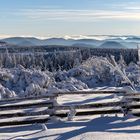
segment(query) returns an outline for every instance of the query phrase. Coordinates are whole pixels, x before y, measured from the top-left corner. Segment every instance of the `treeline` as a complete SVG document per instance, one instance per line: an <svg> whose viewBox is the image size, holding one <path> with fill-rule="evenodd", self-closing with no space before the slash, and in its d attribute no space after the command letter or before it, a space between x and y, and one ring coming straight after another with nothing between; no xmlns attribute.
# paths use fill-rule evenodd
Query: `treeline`
<svg viewBox="0 0 140 140"><path fill-rule="evenodd" d="M6 49L0 50L0 67L11 68L11 67L15 67L19 64L24 66L26 68L38 68L42 70L46 70L53 71L61 69L62 70L67 70L72 68L80 64L85 60L86 60L90 57L95 56L100 56L107 57L111 55L114 55L117 62L120 58L120 56L122 56L127 64L131 63L129 62L135 62L135 64L138 60L138 50L136 49L111 49L91 48L78 48L62 47L61 45L61 48L57 47L50 47L50 49L46 47L44 51L43 50L37 51L32 48L31 48L27 51L20 50L21 48L18 50L17 48L16 52Z"/></svg>
<svg viewBox="0 0 140 140"><path fill-rule="evenodd" d="M34 68L38 69L45 70L53 71L61 69L62 70L67 70L72 68L76 65L80 64L82 61L82 57L80 52L78 51L57 52L49 53L39 53L35 52L31 53L10 53L7 51L4 53L0 53L0 67L4 68L8 68L17 67L19 64L26 68Z"/></svg>

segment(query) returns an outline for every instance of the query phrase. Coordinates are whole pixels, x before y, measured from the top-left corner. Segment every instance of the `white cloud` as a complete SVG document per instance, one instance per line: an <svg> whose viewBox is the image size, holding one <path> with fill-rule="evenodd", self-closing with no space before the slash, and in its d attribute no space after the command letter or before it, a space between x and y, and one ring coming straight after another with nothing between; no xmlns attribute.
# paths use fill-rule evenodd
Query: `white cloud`
<svg viewBox="0 0 140 140"><path fill-rule="evenodd" d="M125 20L140 20L140 11L130 10L114 11L112 10L84 10L66 9L67 10L63 9L25 9L18 13L19 14L22 16L25 16L27 18L37 20L56 20L77 21L86 21L103 20L115 19L120 20L118 19ZM130 7L126 7L128 8L130 9Z"/></svg>
<svg viewBox="0 0 140 140"><path fill-rule="evenodd" d="M135 11L136 10L140 10L140 6L128 6L123 9L131 10Z"/></svg>
<svg viewBox="0 0 140 140"><path fill-rule="evenodd" d="M0 34L0 39L9 38L10 37L14 37L11 35L6 35L2 34L4 35Z"/></svg>
<svg viewBox="0 0 140 140"><path fill-rule="evenodd" d="M125 11L133 12L137 12L135 11L140 12L140 1L138 2L139 1L135 2L131 2L133 1L125 3L123 2L119 4L113 4L112 7L116 9L127 10Z"/></svg>
<svg viewBox="0 0 140 140"><path fill-rule="evenodd" d="M12 15L17 16L23 17L23 19L26 18L30 20L34 20L35 21L39 20L44 21L50 20L65 21L83 21L85 22L101 20L140 20L140 2L120 2L122 3L112 4L112 2L107 10L100 10L102 9L96 10L95 9L93 10L67 9L63 9L59 6L55 6L51 5L38 7L31 9L27 9L15 10L9 11L9 13L11 16L12 18ZM0 14L3 15L5 14ZM7 11L8 13L8 10Z"/></svg>

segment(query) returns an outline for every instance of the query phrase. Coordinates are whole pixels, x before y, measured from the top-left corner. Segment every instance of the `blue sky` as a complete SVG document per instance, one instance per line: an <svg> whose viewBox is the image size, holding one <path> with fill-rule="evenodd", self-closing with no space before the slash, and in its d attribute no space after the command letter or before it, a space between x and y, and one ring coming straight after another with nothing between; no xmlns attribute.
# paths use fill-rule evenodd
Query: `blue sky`
<svg viewBox="0 0 140 140"><path fill-rule="evenodd" d="M39 37L54 36L77 35L110 35L108 34L115 35L140 35L140 0L82 0L0 0L0 37L17 36L35 36Z"/></svg>

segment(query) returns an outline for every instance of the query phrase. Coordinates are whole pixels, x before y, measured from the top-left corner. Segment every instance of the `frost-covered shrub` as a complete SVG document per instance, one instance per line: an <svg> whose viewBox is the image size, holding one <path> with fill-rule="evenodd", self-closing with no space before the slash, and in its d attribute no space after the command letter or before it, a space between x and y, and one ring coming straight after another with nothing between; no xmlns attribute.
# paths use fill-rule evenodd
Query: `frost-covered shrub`
<svg viewBox="0 0 140 140"><path fill-rule="evenodd" d="M130 63L128 66L127 68L126 66L126 72L129 78L132 82L138 86L140 86L140 66L134 63Z"/></svg>
<svg viewBox="0 0 140 140"><path fill-rule="evenodd" d="M1 69L0 72L0 83L1 83L3 87L5 87L7 92L10 92L7 90L13 91L19 96L30 96L44 94L48 91L47 90L48 87L51 83L52 82L51 73L47 71L43 72L39 70L31 69L26 69L22 66L20 65L19 64L17 68L7 69Z"/></svg>
<svg viewBox="0 0 140 140"><path fill-rule="evenodd" d="M21 65L18 65L17 60L16 61L16 67L12 68L0 68L0 98L8 98L16 96L37 96L54 93L58 92L83 90L88 88L92 88L100 86L124 86L125 84L129 84L134 83L135 86L140 86L140 66L131 62L128 66L122 62L121 61L117 63L113 61L109 60L105 57L92 57L85 61L81 64L75 65L75 67L68 70L61 70L61 67L57 72L56 70L52 72L46 71L48 70L41 71L41 69L35 68L28 68L28 69Z"/></svg>
<svg viewBox="0 0 140 140"><path fill-rule="evenodd" d="M56 82L60 82L65 80L69 77L68 76L66 71L59 71L55 73L54 76Z"/></svg>
<svg viewBox="0 0 140 140"><path fill-rule="evenodd" d="M113 84L111 83L114 79L114 74L112 68L108 65L106 63L105 59L101 57L102 58L94 57L92 58L91 58L86 61L80 66L76 68L74 68L68 71L67 73L68 77L73 77L83 82L90 88L92 88L96 86L105 84L108 85Z"/></svg>
<svg viewBox="0 0 140 140"><path fill-rule="evenodd" d="M120 60L118 64L113 59L108 61L108 59L104 57L93 57L91 58L90 58L84 62L79 66L73 68L67 71L60 71L55 73L55 78L56 82L63 82L67 81L71 78L75 78L75 79L84 83L89 87L87 88L93 88L99 86L121 86L133 84L133 82L138 85L140 79L138 75L140 75L140 67L137 65L133 63L132 63L128 66L122 61Z"/></svg>
<svg viewBox="0 0 140 140"><path fill-rule="evenodd" d="M14 91L8 90L10 89L3 87L0 83L0 99L4 99L9 98L16 97L16 95Z"/></svg>
<svg viewBox="0 0 140 140"><path fill-rule="evenodd" d="M67 79L67 80L55 83L54 86L57 87L57 88L62 90L62 89L66 91L66 90L69 91L74 91L86 89L89 87L84 83L82 82L81 81L71 77L72 78Z"/></svg>
<svg viewBox="0 0 140 140"><path fill-rule="evenodd" d="M126 67L126 72L134 72L132 73L140 71L140 66L139 66L136 64L132 62Z"/></svg>
<svg viewBox="0 0 140 140"><path fill-rule="evenodd" d="M32 94L36 95L37 93L40 94L44 94L46 92L45 88L47 88L51 82L51 77L49 76L49 72L47 73L43 72L39 70L31 69L33 70L29 69L20 68L16 69L15 70L13 73L14 73L14 78L13 76L11 88L13 87L17 89L17 91L19 91L20 92L22 88L22 94L24 90L25 92L25 94L28 95L32 95Z"/></svg>
<svg viewBox="0 0 140 140"><path fill-rule="evenodd" d="M47 93L47 89L40 87L40 85L32 83L30 84L29 84L28 88L27 86L25 91L24 94L22 92L23 96L29 96L27 97L31 96L35 96L44 95Z"/></svg>
<svg viewBox="0 0 140 140"><path fill-rule="evenodd" d="M68 76L71 77L83 77L83 78L89 75L89 72L85 70L87 69L84 69L84 67L78 67L76 68L72 68L72 69L68 71Z"/></svg>

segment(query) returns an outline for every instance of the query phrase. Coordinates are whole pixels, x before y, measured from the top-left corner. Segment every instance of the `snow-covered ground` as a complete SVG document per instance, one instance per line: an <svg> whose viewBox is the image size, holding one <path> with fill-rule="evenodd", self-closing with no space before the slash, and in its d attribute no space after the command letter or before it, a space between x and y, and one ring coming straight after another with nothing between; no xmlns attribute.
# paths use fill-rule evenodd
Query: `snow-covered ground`
<svg viewBox="0 0 140 140"><path fill-rule="evenodd" d="M128 84L133 88L139 89L140 81L140 68L139 64L130 63L128 66L122 60L117 64L113 60L108 60L102 57L93 57L88 60L84 63L75 65L75 67L67 71L60 71L62 70L51 72L47 71L43 71L36 69L25 69L23 66L19 65L15 68L0 68L0 98L3 99L17 97L37 96L49 94L61 91L95 90L111 89L115 89L120 86L121 87ZM19 139L37 139L52 140L57 139L61 140L70 139L75 139L79 140L86 139L93 139L95 140L102 139L106 140L111 139L115 140L122 139L127 140L132 139L136 140L139 139L140 126L139 125L140 122L138 117L129 116L124 118L123 115L100 116L96 115L94 116L74 117L73 121L70 121L66 118L57 122L53 121L46 124L48 129L45 129L45 125L38 124L19 126L4 127L0 127L0 139L18 140ZM84 104L89 103L114 101L119 100L112 95L66 95L58 98L58 104ZM18 112L31 112L31 109L27 110L21 110ZM35 111L46 109L47 108L37 108ZM14 109L13 112L17 112ZM4 113L2 110L0 113ZM23 101L26 103L28 101ZM38 118L38 116L35 117ZM8 121L8 119L5 120Z"/></svg>
<svg viewBox="0 0 140 140"><path fill-rule="evenodd" d="M0 138L4 140L20 140L25 139L38 140L36 139L45 140L56 140L54 139L60 140L64 140L68 139L75 140L103 140L131 140L139 140L140 133L140 122L139 118L133 118L125 119L120 116L119 117L111 116L101 117L99 116L89 117L90 116L86 117L77 118L73 121L59 122L51 124L51 123L47 124L48 129L43 129L42 125L41 124L37 124L22 126L4 127L0 128Z"/></svg>
<svg viewBox="0 0 140 140"><path fill-rule="evenodd" d="M68 139L75 140L109 140L107 139L114 140L122 139L125 140L139 140L140 125L140 121L138 117L135 117L131 115L126 116L128 117L123 117L123 115L119 114L118 116L114 115L106 115L102 116L98 115L90 116L74 117L73 121L68 121L68 119L67 118L57 121L51 121L46 124L47 128L48 129L46 129L44 124L38 124L26 125L18 126L4 127L0 127L0 139L11 140L29 139L34 140L40 139L41 140L64 140ZM99 102L115 101L114 95L69 95L59 97L58 100L59 104L77 104ZM102 87L104 88L99 88L96 90L102 89L106 89L106 87ZM112 87L111 89L116 89Z"/></svg>

